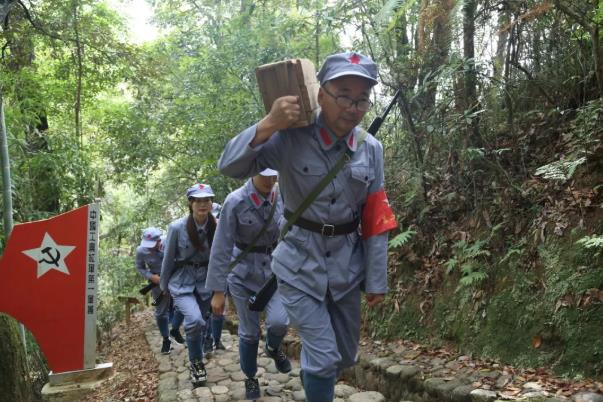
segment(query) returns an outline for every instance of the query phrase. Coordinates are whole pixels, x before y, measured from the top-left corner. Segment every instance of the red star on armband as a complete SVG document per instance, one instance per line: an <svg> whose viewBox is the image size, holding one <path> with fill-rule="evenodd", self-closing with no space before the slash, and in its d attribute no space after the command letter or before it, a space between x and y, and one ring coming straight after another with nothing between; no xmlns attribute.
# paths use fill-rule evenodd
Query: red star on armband
<svg viewBox="0 0 603 402"><path fill-rule="evenodd" d="M362 236L365 240L373 236L392 230L397 227L397 222L389 203L386 195L384 189L379 190L379 191L369 194L363 209L362 218Z"/></svg>

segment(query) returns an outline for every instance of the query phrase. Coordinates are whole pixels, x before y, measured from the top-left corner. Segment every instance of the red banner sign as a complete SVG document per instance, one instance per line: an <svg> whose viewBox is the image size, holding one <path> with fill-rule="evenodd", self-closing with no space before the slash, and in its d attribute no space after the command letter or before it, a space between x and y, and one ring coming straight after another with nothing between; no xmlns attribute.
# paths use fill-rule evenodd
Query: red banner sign
<svg viewBox="0 0 603 402"><path fill-rule="evenodd" d="M54 373L78 370L95 367L96 321L96 279L98 256L98 205L90 204L50 219L15 225L8 241L0 262L0 312L5 312L21 322L32 332Z"/></svg>

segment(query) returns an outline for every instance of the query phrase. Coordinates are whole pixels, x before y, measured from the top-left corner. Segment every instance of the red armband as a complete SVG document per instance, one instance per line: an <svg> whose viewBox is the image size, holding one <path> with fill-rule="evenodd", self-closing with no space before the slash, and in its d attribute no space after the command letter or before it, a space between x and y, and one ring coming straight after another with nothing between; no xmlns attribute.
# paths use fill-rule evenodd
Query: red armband
<svg viewBox="0 0 603 402"><path fill-rule="evenodd" d="M365 240L371 237L391 230L397 227L397 222L389 204L385 191L382 189L374 193L369 194L362 214L362 236Z"/></svg>

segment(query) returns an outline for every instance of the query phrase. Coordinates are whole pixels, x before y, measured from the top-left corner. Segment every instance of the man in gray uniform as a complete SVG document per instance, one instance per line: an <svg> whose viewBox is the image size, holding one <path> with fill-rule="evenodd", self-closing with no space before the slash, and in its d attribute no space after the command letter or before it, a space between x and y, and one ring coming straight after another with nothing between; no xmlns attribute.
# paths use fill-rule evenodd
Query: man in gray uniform
<svg viewBox="0 0 603 402"><path fill-rule="evenodd" d="M357 53L342 53L328 56L318 74L321 87L317 96L321 111L312 125L301 128L289 128L300 115L299 98L292 96L284 96L276 100L267 116L235 137L227 144L219 162L221 172L235 178L249 177L268 167L279 171L279 185L285 204L285 218L295 211L311 191L328 173L348 149L352 154L344 167L318 196L286 234L273 253L272 269L278 279L279 292L291 323L302 339L301 368L307 402L332 402L337 373L355 363L358 347L360 323L360 293L362 287L368 305L373 306L383 301L387 288L387 232L395 221L387 203L383 187L383 152L381 144L358 126L371 104L369 98L372 87L377 83L377 66L367 57ZM362 216L362 235L357 229Z"/></svg>
<svg viewBox="0 0 603 402"><path fill-rule="evenodd" d="M226 350L226 348L221 341L221 335L224 324L224 314L216 314L212 313L210 317L209 327L206 334L206 338L204 344L204 352L207 356L215 350ZM220 215L222 205L216 202L212 202L211 214L218 222Z"/></svg>
<svg viewBox="0 0 603 402"><path fill-rule="evenodd" d="M254 400L261 398L258 380L255 377L257 370L257 355L261 332L259 313L248 309L246 304L249 297L256 293L271 274L270 265L271 260L270 255L277 242L279 233L278 222L282 217L283 206L274 187L278 173L271 169L266 169L259 174L248 180L243 186L229 194L224 203L211 251L206 287L213 290L212 307L214 314L219 315L223 314L225 303L225 292L227 287L235 304L239 321L238 329L240 364L242 370L247 377L245 381L246 399ZM288 319L281 300L277 293L268 304L266 310L266 320L267 334L265 350L268 356L274 359L276 367L280 372L285 373L291 371L291 364L280 348L280 344L287 331ZM250 251L229 271L232 261L251 245ZM268 222L273 207L274 212L270 222L259 238L251 244Z"/></svg>
<svg viewBox="0 0 603 402"><path fill-rule="evenodd" d="M155 316L158 328L163 339L161 350L161 354L169 354L171 350L171 342L169 338L170 334L178 344L184 344L184 339L180 333L179 328L182 323L183 319L182 315L176 311L172 319L172 328L168 333L168 325L171 305L172 301L169 294L163 296L159 286L163 252L161 249L161 243L162 233L160 229L153 227L149 227L143 231L141 243L136 250L135 265L139 273L147 280L156 285L151 291L152 298L157 301L155 307Z"/></svg>

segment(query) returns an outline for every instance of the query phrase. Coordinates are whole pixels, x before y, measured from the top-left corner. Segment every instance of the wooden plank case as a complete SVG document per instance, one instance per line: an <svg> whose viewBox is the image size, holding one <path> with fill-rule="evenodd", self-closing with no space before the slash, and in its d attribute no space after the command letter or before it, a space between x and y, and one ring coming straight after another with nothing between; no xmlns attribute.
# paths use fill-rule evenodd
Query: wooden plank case
<svg viewBox="0 0 603 402"><path fill-rule="evenodd" d="M277 98L287 95L299 96L301 109L300 119L290 127L302 127L310 125L314 122L315 112L318 108L317 93L318 95L319 84L316 78L316 71L312 62L307 59L292 59L260 66L256 70L256 76L265 108L267 114L270 111L273 103Z"/></svg>

